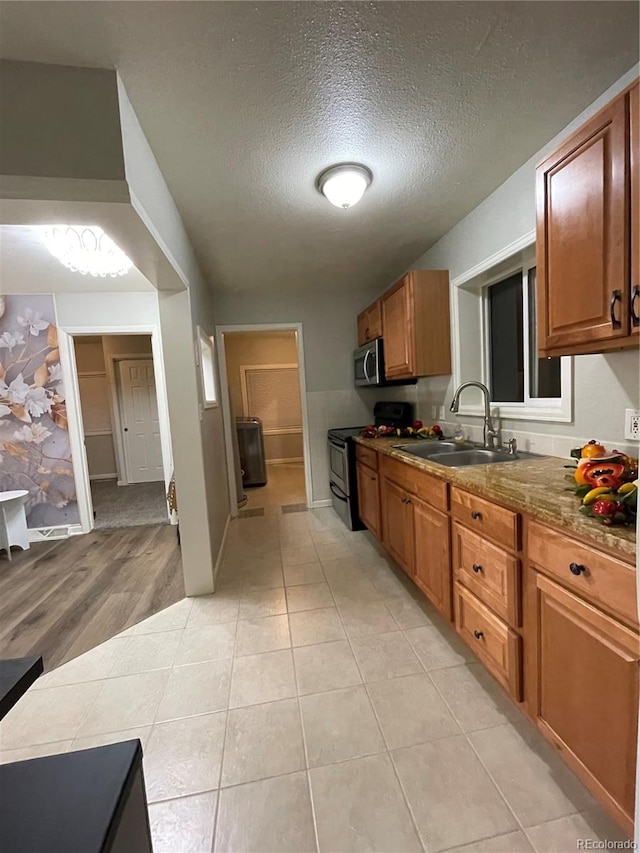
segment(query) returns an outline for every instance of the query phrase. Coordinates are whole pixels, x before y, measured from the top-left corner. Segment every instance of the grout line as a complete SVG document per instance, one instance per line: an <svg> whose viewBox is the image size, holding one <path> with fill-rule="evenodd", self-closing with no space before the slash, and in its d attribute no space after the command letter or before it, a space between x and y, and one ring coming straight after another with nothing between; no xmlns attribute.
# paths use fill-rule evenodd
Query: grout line
<svg viewBox="0 0 640 853"><path fill-rule="evenodd" d="M218 819L220 811L220 804L222 793L221 783L226 751L228 728L229 728L230 700L233 681L235 654L237 643L238 624L239 620L236 620L235 627L233 649L233 653L229 675L229 686L227 694L227 699L225 717L225 722L220 759L220 767L218 777L218 792L212 831L212 852L215 847L218 824Z"/></svg>
<svg viewBox="0 0 640 853"><path fill-rule="evenodd" d="M336 603L336 608L338 612L349 646L357 668L377 726L383 742L385 746L385 750L379 754L385 754L387 757L399 786L399 789L409 814L418 840L423 849L426 853L427 849L419 830L415 816L397 773L383 728L373 703L357 657L354 651L352 641L347 632L339 609ZM360 566L364 570L359 558L356 555L356 559ZM396 621L392 614L392 619ZM423 662L419 661L421 666Z"/></svg>

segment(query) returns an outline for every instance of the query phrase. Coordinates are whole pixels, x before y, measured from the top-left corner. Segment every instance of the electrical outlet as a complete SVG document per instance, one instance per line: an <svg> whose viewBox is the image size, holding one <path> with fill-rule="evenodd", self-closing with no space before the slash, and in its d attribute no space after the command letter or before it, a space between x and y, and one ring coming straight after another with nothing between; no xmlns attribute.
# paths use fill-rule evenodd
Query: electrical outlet
<svg viewBox="0 0 640 853"><path fill-rule="evenodd" d="M625 434L624 436L626 440L640 441L640 411L631 409L626 409L625 414Z"/></svg>
<svg viewBox="0 0 640 853"><path fill-rule="evenodd" d="M436 419L437 417L437 406L433 405L435 406L431 406L431 417L432 419Z"/></svg>

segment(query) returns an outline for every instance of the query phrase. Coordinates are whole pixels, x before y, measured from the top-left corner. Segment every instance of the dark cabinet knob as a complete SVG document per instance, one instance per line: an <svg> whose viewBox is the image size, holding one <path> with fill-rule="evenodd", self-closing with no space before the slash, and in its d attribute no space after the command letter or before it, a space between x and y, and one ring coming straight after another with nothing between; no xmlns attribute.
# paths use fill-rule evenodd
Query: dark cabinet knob
<svg viewBox="0 0 640 853"><path fill-rule="evenodd" d="M569 567L571 573L577 576L583 573L586 573L586 566L572 562Z"/></svg>
<svg viewBox="0 0 640 853"><path fill-rule="evenodd" d="M479 520L481 517L481 513L478 511L472 511L471 514L471 518L474 520Z"/></svg>
<svg viewBox="0 0 640 853"><path fill-rule="evenodd" d="M124 427L124 432L128 432L128 428L126 427Z"/></svg>
<svg viewBox="0 0 640 853"><path fill-rule="evenodd" d="M407 498L406 501L407 504L411 504L412 502L410 498Z"/></svg>
<svg viewBox="0 0 640 853"><path fill-rule="evenodd" d="M473 633L475 638L479 640L483 638L484 636L483 632L482 631L474 630L474 632Z"/></svg>
<svg viewBox="0 0 640 853"><path fill-rule="evenodd" d="M473 571L476 573L478 573L482 571L482 566L474 563L472 566Z"/></svg>

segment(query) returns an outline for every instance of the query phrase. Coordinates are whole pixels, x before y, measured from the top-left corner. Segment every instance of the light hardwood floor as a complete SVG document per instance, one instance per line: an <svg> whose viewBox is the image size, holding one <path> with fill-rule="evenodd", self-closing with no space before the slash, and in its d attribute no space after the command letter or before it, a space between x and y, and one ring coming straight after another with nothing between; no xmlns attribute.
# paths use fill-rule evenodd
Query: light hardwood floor
<svg viewBox="0 0 640 853"><path fill-rule="evenodd" d="M248 499L244 509L265 508L278 508L284 505L306 503L304 463L300 462L267 465L267 486L245 487L244 491Z"/></svg>
<svg viewBox="0 0 640 853"><path fill-rule="evenodd" d="M145 618L183 598L185 594L181 558L175 527L166 524L125 529L98 530L86 535L59 541L33 544L27 552L13 552L12 562L0 554L0 657L9 658L42 654L46 671L78 656Z"/></svg>

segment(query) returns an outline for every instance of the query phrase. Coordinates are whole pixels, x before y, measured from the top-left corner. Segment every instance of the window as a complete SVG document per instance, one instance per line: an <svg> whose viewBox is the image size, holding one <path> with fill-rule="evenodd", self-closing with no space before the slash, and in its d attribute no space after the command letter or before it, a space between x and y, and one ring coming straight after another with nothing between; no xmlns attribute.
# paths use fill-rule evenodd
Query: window
<svg viewBox="0 0 640 853"><path fill-rule="evenodd" d="M492 401L499 403L525 403L537 399L555 399L561 397L561 358L538 358L537 349L536 320L535 267L522 269L506 278L487 286L485 292L488 351L487 355L489 382Z"/></svg>
<svg viewBox="0 0 640 853"><path fill-rule="evenodd" d="M205 408L211 408L217 406L217 394L215 356L213 339L206 334L202 329L198 328L198 349L201 372L203 395L203 400Z"/></svg>
<svg viewBox="0 0 640 853"><path fill-rule="evenodd" d="M509 247L452 281L452 298L454 365L454 387L467 380L477 380L488 386L496 416L509 419L570 422L572 418L572 361L571 357L538 359L536 325L536 287L535 246L521 243L509 251ZM459 410L462 415L481 416L483 411L481 395L471 390L463 396Z"/></svg>

